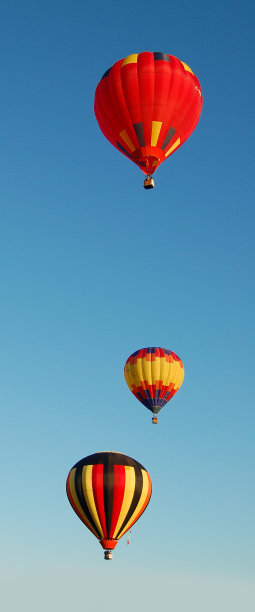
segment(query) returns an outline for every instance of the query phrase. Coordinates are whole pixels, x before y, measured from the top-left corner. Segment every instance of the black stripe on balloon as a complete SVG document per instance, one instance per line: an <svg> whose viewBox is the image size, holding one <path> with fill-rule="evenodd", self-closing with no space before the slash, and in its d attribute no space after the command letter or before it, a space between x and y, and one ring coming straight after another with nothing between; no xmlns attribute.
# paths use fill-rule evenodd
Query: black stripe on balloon
<svg viewBox="0 0 255 612"><path fill-rule="evenodd" d="M125 148L118 142L117 143L118 148L122 151L131 159L132 159L132 157L129 152L127 152Z"/></svg>
<svg viewBox="0 0 255 612"><path fill-rule="evenodd" d="M140 394L138 392L137 397L141 403L148 409L152 411L151 404L148 400L143 398L142 396L140 397L138 397Z"/></svg>
<svg viewBox="0 0 255 612"><path fill-rule="evenodd" d="M133 514L139 502L142 493L143 487L143 479L141 469L140 469L135 466L135 486L133 498L130 507L122 524L117 534L116 535L116 539L118 539L118 537L121 532L125 527Z"/></svg>
<svg viewBox="0 0 255 612"><path fill-rule="evenodd" d="M140 147L144 147L145 146L145 142L144 135L143 126L142 122L139 122L134 124L134 127L137 137Z"/></svg>
<svg viewBox="0 0 255 612"><path fill-rule="evenodd" d="M111 66L108 70L107 69L103 75L101 80L108 76L111 69Z"/></svg>
<svg viewBox="0 0 255 612"><path fill-rule="evenodd" d="M94 521L89 510L84 494L82 484L82 473L83 465L77 467L75 474L75 490L80 504L84 513L98 535L98 538L101 538L101 535L99 531L97 526Z"/></svg>
<svg viewBox="0 0 255 612"><path fill-rule="evenodd" d="M164 60L170 62L170 59L168 55L160 52L154 52L153 55L154 55L154 59L155 61L158 60Z"/></svg>
<svg viewBox="0 0 255 612"><path fill-rule="evenodd" d="M173 127L170 127L166 136L163 143L161 148L164 150L167 146L174 135L176 131Z"/></svg>
<svg viewBox="0 0 255 612"><path fill-rule="evenodd" d="M113 502L114 492L114 459L111 453L107 453L104 458L103 481L103 490L104 500L105 516L107 537L109 540L110 536L110 532L112 517Z"/></svg>
<svg viewBox="0 0 255 612"><path fill-rule="evenodd" d="M136 468L145 469L139 462L124 454L112 451L104 451L95 453L82 459L75 464L72 469L81 469L87 465L97 465L101 464L105 465L107 455L112 457L111 458L113 465L119 465L130 466Z"/></svg>
<svg viewBox="0 0 255 612"><path fill-rule="evenodd" d="M153 409L152 409L150 400L144 398L140 392L137 392L136 396L139 401L147 408L153 412Z"/></svg>

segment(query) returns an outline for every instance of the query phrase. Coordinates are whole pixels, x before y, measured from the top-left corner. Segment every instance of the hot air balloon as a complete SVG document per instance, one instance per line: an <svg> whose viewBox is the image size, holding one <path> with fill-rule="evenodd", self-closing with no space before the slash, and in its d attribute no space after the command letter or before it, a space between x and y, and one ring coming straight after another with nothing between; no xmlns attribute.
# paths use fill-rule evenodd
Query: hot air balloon
<svg viewBox="0 0 255 612"><path fill-rule="evenodd" d="M157 414L166 403L173 397L180 387L183 381L184 375L184 368L181 359L173 352L167 349L156 347L149 347L135 351L127 360L124 369L124 374L128 387L138 400L153 413L152 423L158 424Z"/></svg>
<svg viewBox="0 0 255 612"><path fill-rule="evenodd" d="M202 108L202 95L199 81L188 65L177 58L160 52L143 52L133 54L121 59L105 72L96 89L94 108L97 121L101 130L107 139L122 153L134 162L146 175L144 186L147 190L155 186L152 175L161 163L182 145L192 133L198 123Z"/></svg>
<svg viewBox="0 0 255 612"><path fill-rule="evenodd" d="M152 487L150 476L144 467L137 461L121 453L108 451L96 453L82 459L72 467L67 478L66 488L68 498L74 510L81 520L96 537L105 551L104 555L107 560L112 559L112 552L118 541L131 527L138 519L144 511L150 500Z"/></svg>

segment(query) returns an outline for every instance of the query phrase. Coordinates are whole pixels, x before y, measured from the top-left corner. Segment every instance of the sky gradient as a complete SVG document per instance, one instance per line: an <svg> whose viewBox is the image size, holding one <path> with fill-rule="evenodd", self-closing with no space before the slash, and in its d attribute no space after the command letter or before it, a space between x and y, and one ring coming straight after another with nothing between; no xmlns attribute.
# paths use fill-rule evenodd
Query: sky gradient
<svg viewBox="0 0 255 612"><path fill-rule="evenodd" d="M85 609L94 612L123 609L169 609L177 612L254 611L255 598L254 467L254 171L252 166L254 139L254 8L249 2L236 2L231 11L226 0L209 5L198 1L160 4L130 2L125 6L113 1L90 4L78 1L21 2L11 0L0 7L1 97L0 195L1 375L2 535L1 596L4 612ZM143 173L110 145L99 130L93 111L94 91L105 70L122 57L145 50L160 51L176 56L192 67L201 84L204 102L200 123L188 141L160 167L155 175L155 190L143 190ZM73 512L66 497L65 482L69 470L80 458L101 450L121 451L142 463L151 475L153 491L149 507L132 530L129 547L125 536L115 549L112 564L104 563L102 548ZM122 375L125 361L134 350L148 346L163 346L179 354L186 370L183 385L173 400L160 413L157 428L151 425L151 414L131 394Z"/></svg>

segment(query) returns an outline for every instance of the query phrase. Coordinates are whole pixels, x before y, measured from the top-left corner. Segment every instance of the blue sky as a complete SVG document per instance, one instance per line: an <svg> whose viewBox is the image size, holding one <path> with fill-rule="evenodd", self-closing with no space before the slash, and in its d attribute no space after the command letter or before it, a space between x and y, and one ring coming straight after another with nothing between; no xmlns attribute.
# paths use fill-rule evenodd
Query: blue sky
<svg viewBox="0 0 255 612"><path fill-rule="evenodd" d="M254 475L254 173L252 164L254 136L254 8L251 3L237 1L232 9L228 2L137 3L99 2L92 5L80 1L10 2L0 6L1 100L0 190L1 372L2 538L1 597L5 611L70 610L71 604L97 612L103 608L125 612L136 606L149 612L163 606L176 612L253 611L255 598ZM142 188L143 174L107 142L100 131L93 113L94 91L104 71L120 58L143 50L164 51L188 63L200 79L204 100L202 116L193 136L155 173L156 189L147 192ZM153 487L152 500L140 521L133 527L129 547L125 538L117 545L111 565L104 562L102 549L74 514L65 496L66 473L80 458L100 450L122 451L141 462L150 471ZM172 349L182 358L186 370L183 386L171 403L160 413L158 427L151 426L151 414L131 396L122 374L126 358L137 348L156 345Z"/></svg>

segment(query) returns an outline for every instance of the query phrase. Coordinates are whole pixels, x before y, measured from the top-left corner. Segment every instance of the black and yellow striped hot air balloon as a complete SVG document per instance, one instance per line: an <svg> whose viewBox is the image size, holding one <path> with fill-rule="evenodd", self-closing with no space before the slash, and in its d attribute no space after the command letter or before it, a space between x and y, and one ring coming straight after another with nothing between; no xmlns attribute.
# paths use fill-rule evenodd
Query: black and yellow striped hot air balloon
<svg viewBox="0 0 255 612"><path fill-rule="evenodd" d="M105 559L111 559L113 550L119 540L131 527L138 519L144 511L150 500L152 488L150 476L144 467L137 461L121 453L107 451L96 453L82 459L72 467L68 475L66 486L68 499L74 510L81 520L97 538L105 551Z"/></svg>

